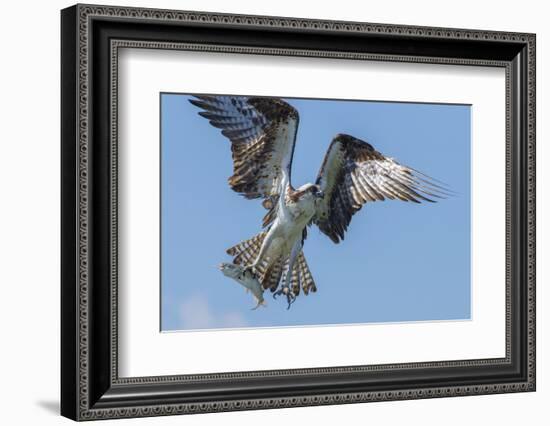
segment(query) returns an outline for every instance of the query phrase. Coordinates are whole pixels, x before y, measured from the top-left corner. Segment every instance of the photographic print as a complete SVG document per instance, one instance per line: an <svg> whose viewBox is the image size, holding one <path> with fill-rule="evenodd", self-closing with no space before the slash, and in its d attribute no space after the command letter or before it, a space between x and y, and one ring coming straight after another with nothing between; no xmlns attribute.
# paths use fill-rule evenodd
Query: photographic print
<svg viewBox="0 0 550 426"><path fill-rule="evenodd" d="M161 169L161 331L173 331L298 326L318 326L417 321L471 320L470 128L471 106L464 104L442 104L206 94L161 93Z"/></svg>
<svg viewBox="0 0 550 426"><path fill-rule="evenodd" d="M535 246L536 34L528 33L122 7L77 4L61 11L61 414L76 421L85 420L266 409L536 391L536 259Z"/></svg>

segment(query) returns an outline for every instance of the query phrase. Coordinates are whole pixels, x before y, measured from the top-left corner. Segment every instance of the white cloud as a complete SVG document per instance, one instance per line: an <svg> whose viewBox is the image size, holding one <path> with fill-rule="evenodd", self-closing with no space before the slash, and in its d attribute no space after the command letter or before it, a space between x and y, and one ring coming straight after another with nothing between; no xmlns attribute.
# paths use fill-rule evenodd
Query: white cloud
<svg viewBox="0 0 550 426"><path fill-rule="evenodd" d="M212 310L206 298L201 295L194 295L189 298L181 305L180 310L181 329L187 329L228 328L235 328L247 326L247 322L241 313L234 311L218 313Z"/></svg>
<svg viewBox="0 0 550 426"><path fill-rule="evenodd" d="M229 312L225 313L222 317L222 323L225 324L225 327L229 327L234 328L244 327L248 326L248 325L245 319L240 312Z"/></svg>
<svg viewBox="0 0 550 426"><path fill-rule="evenodd" d="M180 317L182 325L182 328L189 329L206 328L210 328L214 319L207 302L203 297L193 296L185 301L180 308Z"/></svg>

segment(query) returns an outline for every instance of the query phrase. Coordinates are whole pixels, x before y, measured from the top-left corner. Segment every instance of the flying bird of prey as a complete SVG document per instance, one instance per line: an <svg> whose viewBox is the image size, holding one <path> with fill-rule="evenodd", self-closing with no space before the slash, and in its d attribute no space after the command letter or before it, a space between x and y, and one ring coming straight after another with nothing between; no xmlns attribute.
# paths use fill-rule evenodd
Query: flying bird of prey
<svg viewBox="0 0 550 426"><path fill-rule="evenodd" d="M368 143L347 134L337 134L330 144L315 182L294 188L291 181L291 170L299 119L298 111L279 98L214 95L197 95L189 101L202 110L198 113L230 140L233 163L233 174L228 180L231 189L249 199L262 199L267 212L263 220L263 231L227 250L235 265L240 265L245 273L252 272L264 289L270 289L275 295L286 295L289 308L301 290L306 294L317 290L303 252L303 247L309 225L314 224L336 244L342 240L353 216L365 203L393 199L415 202L431 202L448 194L446 188L433 179L378 152Z"/></svg>

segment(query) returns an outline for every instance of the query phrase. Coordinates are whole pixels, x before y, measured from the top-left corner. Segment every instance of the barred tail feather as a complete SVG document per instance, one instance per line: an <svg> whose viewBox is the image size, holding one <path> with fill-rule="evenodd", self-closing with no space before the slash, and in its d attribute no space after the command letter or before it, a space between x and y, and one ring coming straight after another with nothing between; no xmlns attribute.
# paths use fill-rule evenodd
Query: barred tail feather
<svg viewBox="0 0 550 426"><path fill-rule="evenodd" d="M304 256L303 251L300 252L295 262L291 273L290 286L292 293L296 296L300 295L301 288L306 296L311 292L316 292L317 290L315 283ZM286 259L283 269L283 280L285 280L288 273L288 259Z"/></svg>
<svg viewBox="0 0 550 426"><path fill-rule="evenodd" d="M270 289L271 292L274 292L277 288L282 276L284 263L282 258L278 258L269 264L265 271L260 280L264 289Z"/></svg>
<svg viewBox="0 0 550 426"><path fill-rule="evenodd" d="M307 264L303 251L301 251L298 256L297 261L295 265L295 269L298 268L299 280L305 295L308 295L310 291L315 293L317 290L316 286L311 273Z"/></svg>
<svg viewBox="0 0 550 426"><path fill-rule="evenodd" d="M303 251L300 251L294 264L292 271L288 271L289 258L280 257L275 259L268 258L263 260L262 263L256 266L256 271L263 288L268 289L273 293L278 287L282 277L285 280L286 274L291 273L291 277L290 284L292 293L297 297L302 290L305 295L318 291L306 261ZM247 240L243 241L227 250L227 254L234 256L233 262L234 264L246 266L255 262L258 256L267 232L264 231Z"/></svg>
<svg viewBox="0 0 550 426"><path fill-rule="evenodd" d="M290 259L286 258L283 268L282 281L285 283L288 277L288 274L291 274L290 279L290 288L292 292L295 296L299 296L300 287L298 269L297 271L296 262L294 265L292 271L289 271L289 263Z"/></svg>
<svg viewBox="0 0 550 426"><path fill-rule="evenodd" d="M296 296L298 296L300 292L300 279L299 268L296 262L292 270L291 281L291 289L292 293Z"/></svg>
<svg viewBox="0 0 550 426"><path fill-rule="evenodd" d="M236 245L226 250L227 254L234 256L233 263L239 265L247 265L253 263L256 259L259 253L261 246L266 235L266 232L264 231L247 240L243 241Z"/></svg>

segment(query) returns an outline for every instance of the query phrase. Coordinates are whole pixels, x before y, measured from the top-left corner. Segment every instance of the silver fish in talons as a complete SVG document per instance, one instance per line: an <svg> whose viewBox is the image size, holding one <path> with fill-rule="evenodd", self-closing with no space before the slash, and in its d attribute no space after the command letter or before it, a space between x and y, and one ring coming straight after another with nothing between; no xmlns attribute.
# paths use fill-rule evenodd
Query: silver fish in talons
<svg viewBox="0 0 550 426"><path fill-rule="evenodd" d="M253 310L257 309L260 306L267 306L263 296L264 289L254 274L250 269L246 269L239 265L228 263L222 263L218 267L224 275L234 280L244 287L247 292L251 292L257 303Z"/></svg>

